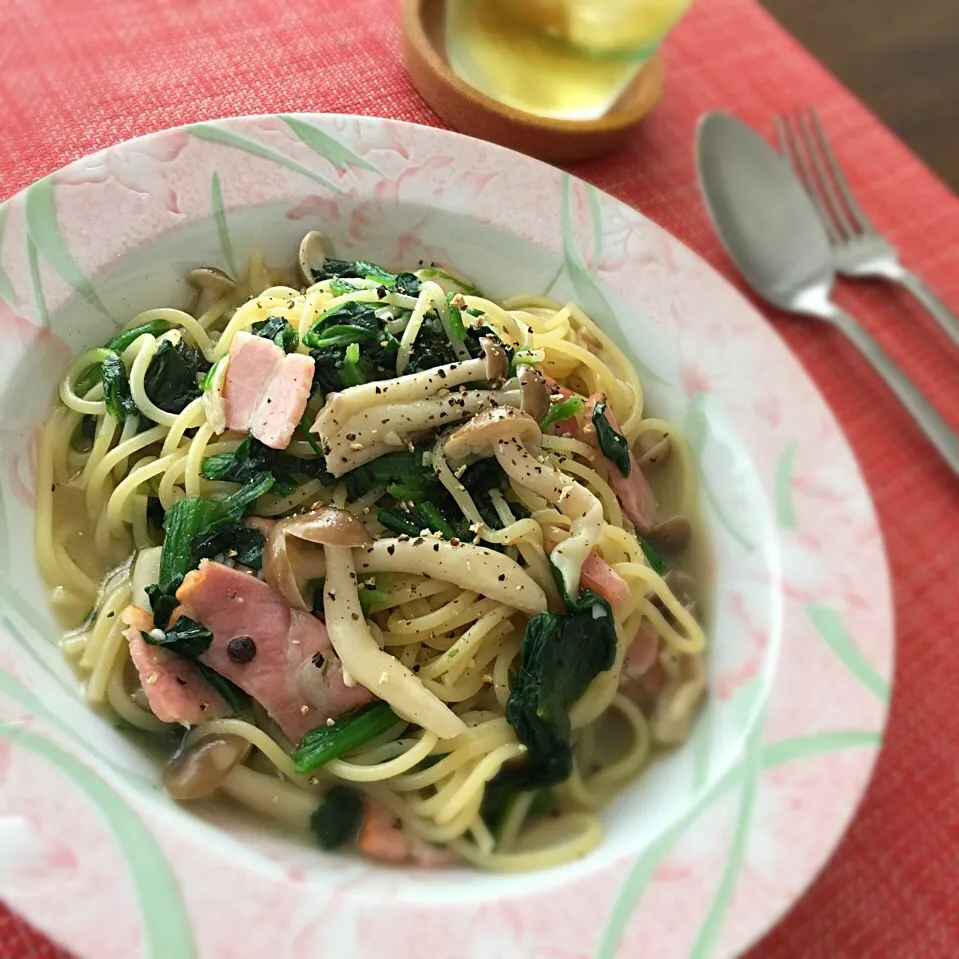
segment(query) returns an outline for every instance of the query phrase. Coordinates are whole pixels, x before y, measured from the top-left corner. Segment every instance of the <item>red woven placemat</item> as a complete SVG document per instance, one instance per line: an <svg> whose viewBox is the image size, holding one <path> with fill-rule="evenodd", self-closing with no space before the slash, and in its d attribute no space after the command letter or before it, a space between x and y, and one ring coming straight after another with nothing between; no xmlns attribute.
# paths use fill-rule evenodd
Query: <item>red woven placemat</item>
<svg viewBox="0 0 959 959"><path fill-rule="evenodd" d="M891 723L874 781L849 834L817 883L781 924L750 955L750 959L943 959L959 955L959 814L956 810L959 662L959 484L928 448L905 414L849 347L826 328L776 317L777 327L821 387L849 436L876 501L893 571L898 632L898 663ZM294 4L263 0L5 0L0 9L0 200L68 161L126 138L183 123L233 114L304 110L372 114L438 126L438 120L410 86L399 59L398 15L393 0L318 0ZM910 263L959 313L959 201L751 0L701 0L668 44L667 96L626 148L614 156L575 167L575 173L640 209L737 281L706 220L696 187L691 145L696 118L707 109L728 108L762 130L775 112L816 104L866 209ZM920 313L885 287L862 284L843 288L840 298L878 337L952 422L959 427L959 356ZM60 959L68 955L0 906L0 959Z"/></svg>

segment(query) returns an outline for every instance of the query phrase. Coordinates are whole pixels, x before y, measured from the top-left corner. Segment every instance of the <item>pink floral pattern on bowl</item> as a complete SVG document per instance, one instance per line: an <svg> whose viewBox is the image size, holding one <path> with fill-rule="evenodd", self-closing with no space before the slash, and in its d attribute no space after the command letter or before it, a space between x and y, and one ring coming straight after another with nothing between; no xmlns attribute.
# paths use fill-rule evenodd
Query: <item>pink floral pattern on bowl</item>
<svg viewBox="0 0 959 959"><path fill-rule="evenodd" d="M98 958L309 954L484 957L502 954L550 959L648 955L663 959L736 955L772 924L811 881L840 838L869 779L887 713L894 647L887 571L875 516L851 453L822 399L764 320L708 266L641 214L555 169L479 141L397 122L349 116L284 115L216 121L156 134L78 161L0 205L0 377L5 427L0 439L0 856L17 849L17 869L0 870L0 895L78 953ZM330 856L263 829L227 807L191 812L165 799L156 787L157 771L129 740L84 707L59 652L36 572L26 558L31 539L36 432L68 358L104 339L135 310L186 300L183 273L204 262L232 269L256 246L273 262L291 261L298 236L312 227L328 230L341 252L398 265L437 260L458 266L495 294L548 291L582 304L633 357L655 411L683 428L698 458L717 583L708 705L687 747L661 760L606 813L608 839L595 853L562 869L522 877L387 870L356 859ZM72 889L93 891L79 908L62 906L66 875Z"/></svg>

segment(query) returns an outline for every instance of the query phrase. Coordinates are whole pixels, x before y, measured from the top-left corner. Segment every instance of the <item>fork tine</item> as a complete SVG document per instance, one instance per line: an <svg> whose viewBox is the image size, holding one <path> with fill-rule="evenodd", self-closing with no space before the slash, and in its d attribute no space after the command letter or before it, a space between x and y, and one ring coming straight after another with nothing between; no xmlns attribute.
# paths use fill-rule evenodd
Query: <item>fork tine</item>
<svg viewBox="0 0 959 959"><path fill-rule="evenodd" d="M799 112L798 122L803 140L817 173L821 188L834 218L845 237L851 239L860 233L858 225L852 221L837 191L826 162L823 158L817 139L810 127L809 119L810 111Z"/></svg>
<svg viewBox="0 0 959 959"><path fill-rule="evenodd" d="M821 196L807 158L800 146L799 139L794 130L794 125L788 116L777 116L774 120L774 127L779 145L780 152L787 160L812 202L821 221L827 232L830 242L834 244L841 242L842 238Z"/></svg>
<svg viewBox="0 0 959 959"><path fill-rule="evenodd" d="M811 108L809 115L820 152L825 159L831 171L833 178L841 193L847 207L860 233L873 231L872 225L860 207L851 189L835 154L828 141L816 110Z"/></svg>

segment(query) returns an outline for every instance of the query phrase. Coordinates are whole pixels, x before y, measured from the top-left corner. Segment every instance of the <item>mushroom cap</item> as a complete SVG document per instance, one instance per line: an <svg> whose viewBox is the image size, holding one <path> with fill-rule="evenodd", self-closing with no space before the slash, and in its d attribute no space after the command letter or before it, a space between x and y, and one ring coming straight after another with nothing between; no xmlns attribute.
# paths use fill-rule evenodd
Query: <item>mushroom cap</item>
<svg viewBox="0 0 959 959"><path fill-rule="evenodd" d="M319 231L309 231L303 238L299 248L299 264L301 273L306 283L311 286L314 282L312 269L321 267L327 258L332 255L333 249L332 244L328 237Z"/></svg>
<svg viewBox="0 0 959 959"><path fill-rule="evenodd" d="M175 799L186 800L203 798L216 790L240 761L244 758L250 747L249 742L242 737L230 734L213 734L199 739L176 754L165 767L163 774L163 782L166 792Z"/></svg>
<svg viewBox="0 0 959 959"><path fill-rule="evenodd" d="M479 341L482 348L482 353L485 363L486 377L494 388L508 377L509 369L509 360L503 347L491 337L481 337Z"/></svg>
<svg viewBox="0 0 959 959"><path fill-rule="evenodd" d="M230 292L235 289L237 285L233 279L221 269L214 267L201 267L190 271L188 275L189 282L202 291L206 289L213 289L223 293Z"/></svg>
<svg viewBox="0 0 959 959"><path fill-rule="evenodd" d="M192 270L188 275L189 282L198 290L198 294L194 309L198 316L203 314L220 298L234 292L237 288L237 284L228 274L216 267L203 267Z"/></svg>
<svg viewBox="0 0 959 959"><path fill-rule="evenodd" d="M348 547L367 547L373 542L371 535L359 519L346 510L317 503L308 512L289 517L276 525L284 527L284 533L309 542L325 545Z"/></svg>
<svg viewBox="0 0 959 959"><path fill-rule="evenodd" d="M288 535L282 521L276 523L267 538L263 552L262 569L264 580L292 607L308 613L312 608L309 595L309 580L320 578L325 571L323 551L310 546L306 543Z"/></svg>
<svg viewBox="0 0 959 959"><path fill-rule="evenodd" d="M530 443L538 445L543 437L538 422L528 414L511 407L503 406L480 412L447 439L444 450L447 456L456 459L462 458L472 453L480 453L496 446L499 442L516 441L523 445Z"/></svg>
<svg viewBox="0 0 959 959"><path fill-rule="evenodd" d="M684 516L676 515L654 526L645 534L645 538L656 548L668 553L674 553L680 551L688 544L692 533L690 521Z"/></svg>
<svg viewBox="0 0 959 959"><path fill-rule="evenodd" d="M539 423L547 414L551 404L549 386L540 372L531 366L521 365L518 372L521 391L521 400L522 410Z"/></svg>

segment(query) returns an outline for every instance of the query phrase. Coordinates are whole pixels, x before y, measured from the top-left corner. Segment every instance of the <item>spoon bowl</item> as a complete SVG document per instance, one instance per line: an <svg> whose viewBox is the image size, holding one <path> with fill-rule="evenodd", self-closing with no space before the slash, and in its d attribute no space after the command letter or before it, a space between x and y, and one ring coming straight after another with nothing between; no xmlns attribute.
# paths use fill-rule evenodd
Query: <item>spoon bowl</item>
<svg viewBox="0 0 959 959"><path fill-rule="evenodd" d="M707 209L725 249L752 288L767 301L784 310L822 315L819 307L828 301L836 279L828 236L805 191L793 174L788 162L775 153L749 126L723 112L709 112L702 117L697 128L696 155L699 177Z"/></svg>
<svg viewBox="0 0 959 959"><path fill-rule="evenodd" d="M788 312L816 317L834 324L857 348L888 385L955 474L959 475L959 436L927 401L921 392L857 320L830 299L837 275L826 229L814 205L786 161L749 127L729 114L714 111L703 116L697 129L696 156L700 185L709 216L726 251L756 293L771 304Z"/></svg>

